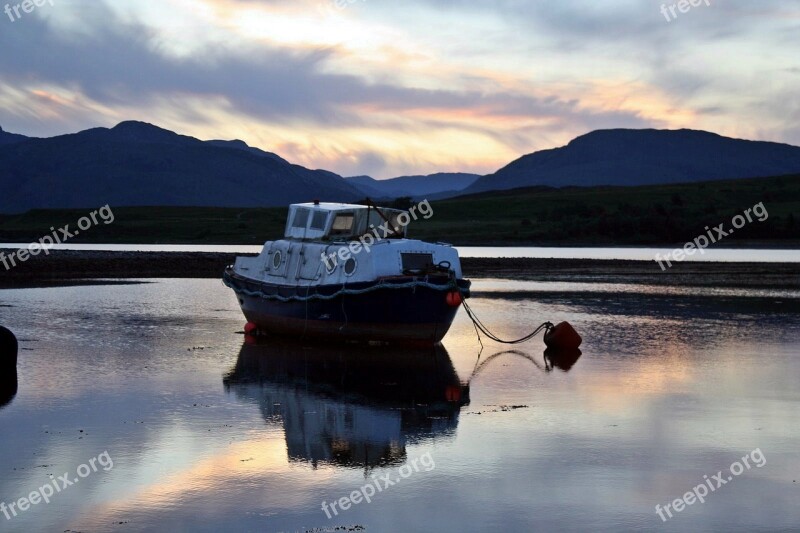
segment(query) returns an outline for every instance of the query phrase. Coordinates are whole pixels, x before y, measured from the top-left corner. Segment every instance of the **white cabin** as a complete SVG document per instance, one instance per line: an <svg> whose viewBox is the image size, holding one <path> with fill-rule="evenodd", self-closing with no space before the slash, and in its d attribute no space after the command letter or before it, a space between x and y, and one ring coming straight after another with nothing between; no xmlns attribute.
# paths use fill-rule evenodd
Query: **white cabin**
<svg viewBox="0 0 800 533"><path fill-rule="evenodd" d="M360 237L373 229L386 224L392 232L387 238L402 238L406 236L406 227L396 220L406 211L384 208L377 208L369 206L352 204L313 202L315 203L291 204L284 236L288 238L307 240L347 240Z"/></svg>
<svg viewBox="0 0 800 533"><path fill-rule="evenodd" d="M401 276L416 272L425 272L438 265L448 265L459 279L463 276L457 251L451 245L440 243L434 244L407 238L407 225L420 216L413 209L408 211L351 204L313 202L315 203L291 204L283 240L267 241L258 257L238 257L233 269L240 275L255 280L278 285L301 286L356 283L384 277Z"/></svg>

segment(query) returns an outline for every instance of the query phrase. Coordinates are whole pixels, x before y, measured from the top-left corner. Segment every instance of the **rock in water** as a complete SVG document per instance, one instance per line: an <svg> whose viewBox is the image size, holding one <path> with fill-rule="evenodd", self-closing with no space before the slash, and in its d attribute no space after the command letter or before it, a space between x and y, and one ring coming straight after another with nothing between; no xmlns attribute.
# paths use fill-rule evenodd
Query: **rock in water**
<svg viewBox="0 0 800 533"><path fill-rule="evenodd" d="M11 331L4 327L0 326L0 373L3 373L7 369L12 368L16 370L18 347L18 343L16 337Z"/></svg>
<svg viewBox="0 0 800 533"><path fill-rule="evenodd" d="M18 387L17 372L17 363L18 343L16 338L12 332L4 327L0 326L0 408L4 407L13 399L17 392Z"/></svg>

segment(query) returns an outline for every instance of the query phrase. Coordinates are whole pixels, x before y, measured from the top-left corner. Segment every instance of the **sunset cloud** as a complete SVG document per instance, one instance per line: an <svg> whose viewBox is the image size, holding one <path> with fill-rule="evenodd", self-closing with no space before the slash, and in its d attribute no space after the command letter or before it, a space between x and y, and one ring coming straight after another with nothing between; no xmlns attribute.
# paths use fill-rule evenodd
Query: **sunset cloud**
<svg viewBox="0 0 800 533"><path fill-rule="evenodd" d="M238 138L304 165L349 174L369 174L383 178L408 173L454 171L491 172L526 152L557 146L593 129L622 127L697 128L748 138L800 143L797 56L796 32L800 16L775 0L754 4L733 0L665 22L657 4L626 0L524 3L508 0L485 2L415 0L401 3L364 0L338 7L333 0L266 1L250 0L120 0L113 2L62 0L51 8L0 23L0 123L6 130L43 137L135 118L202 138Z"/></svg>

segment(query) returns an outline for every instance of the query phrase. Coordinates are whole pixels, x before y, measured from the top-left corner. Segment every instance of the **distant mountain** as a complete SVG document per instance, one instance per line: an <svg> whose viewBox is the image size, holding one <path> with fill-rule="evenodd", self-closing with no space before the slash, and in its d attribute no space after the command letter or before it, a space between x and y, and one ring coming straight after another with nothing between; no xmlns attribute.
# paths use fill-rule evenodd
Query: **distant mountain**
<svg viewBox="0 0 800 533"><path fill-rule="evenodd" d="M113 206L195 206L240 207L280 206L317 198L330 201L350 201L363 197L362 192L334 173L293 165L276 155L250 147L241 141L203 141L140 122L124 122L113 128L95 128L78 133L43 139L19 139L2 132L0 139L7 139L0 147L0 212L22 212L32 208L86 208L109 204Z"/></svg>
<svg viewBox="0 0 800 533"><path fill-rule="evenodd" d="M94 128L77 133L49 138L33 138L0 131L0 213L19 213L35 208L86 208L104 205L130 206L269 207L310 200L353 201L368 196L378 200L408 196L432 200L490 191L539 186L647 185L770 176L800 173L800 147L776 143L733 139L706 132L689 130L599 130L574 139L567 146L526 155L489 176L459 173L442 173L425 176L406 176L380 181L367 176L345 178L325 170L313 170L291 163L276 154L251 147L241 140L202 141L142 122L129 121L110 128Z"/></svg>
<svg viewBox="0 0 800 533"><path fill-rule="evenodd" d="M363 175L365 176L359 176L345 177L346 181L361 191L363 195L375 199L393 196L387 193L379 187L379 181L369 176Z"/></svg>
<svg viewBox="0 0 800 533"><path fill-rule="evenodd" d="M241 140L213 140L209 141L206 141L206 144L227 148L242 150L253 154L268 158L288 164L288 161L273 153L264 151L255 147L251 147Z"/></svg>
<svg viewBox="0 0 800 533"><path fill-rule="evenodd" d="M366 195L376 198L394 198L406 196L417 198L451 192L455 193L468 187L481 177L480 175L464 173L438 173L429 175L404 176L385 180L377 180L368 176L358 176L345 178L347 182L357 187Z"/></svg>
<svg viewBox="0 0 800 533"><path fill-rule="evenodd" d="M5 132L1 126L0 128L0 146L18 143L23 141L29 139L29 138L23 135L16 134Z"/></svg>
<svg viewBox="0 0 800 533"><path fill-rule="evenodd" d="M533 186L550 186L645 185L782 175L800 172L800 147L776 143L734 139L703 131L687 130L641 130L616 129L595 131L577 138L564 147L536 152L522 157L493 174L482 177L464 191L465 194Z"/></svg>

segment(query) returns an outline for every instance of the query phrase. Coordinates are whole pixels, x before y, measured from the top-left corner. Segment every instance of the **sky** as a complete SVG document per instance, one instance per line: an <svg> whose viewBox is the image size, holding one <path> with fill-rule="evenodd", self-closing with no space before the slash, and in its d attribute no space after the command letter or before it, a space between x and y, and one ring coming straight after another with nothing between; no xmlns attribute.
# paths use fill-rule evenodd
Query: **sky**
<svg viewBox="0 0 800 533"><path fill-rule="evenodd" d="M0 16L0 125L4 130L32 136L52 136L100 126L109 128L124 120L139 120L203 139L240 139L310 168L323 168L346 176L366 174L381 179L402 175L441 172L491 173L524 154L561 145L591 130L613 128L693 128L735 137L800 144L800 2L771 0L694 0L683 13L674 3L657 0L290 0L40 0L28 14L14 0Z"/></svg>

